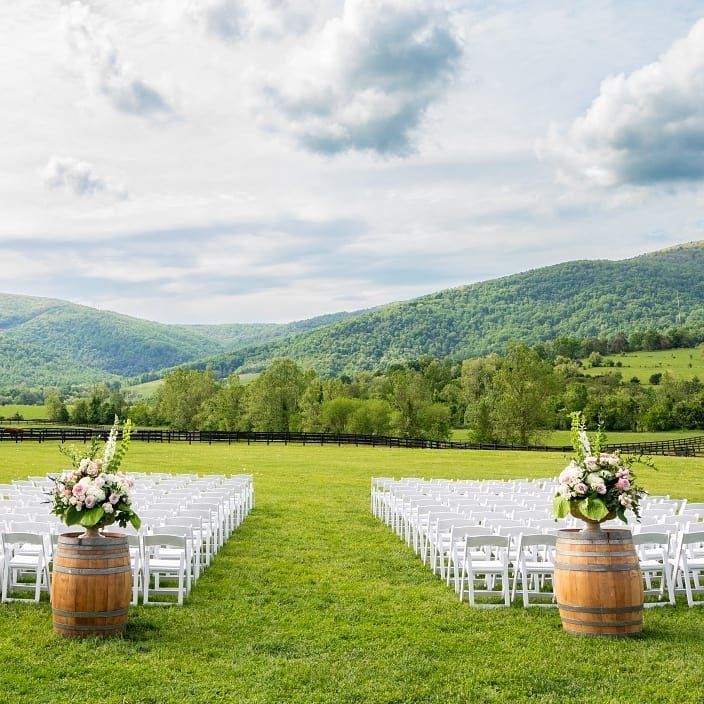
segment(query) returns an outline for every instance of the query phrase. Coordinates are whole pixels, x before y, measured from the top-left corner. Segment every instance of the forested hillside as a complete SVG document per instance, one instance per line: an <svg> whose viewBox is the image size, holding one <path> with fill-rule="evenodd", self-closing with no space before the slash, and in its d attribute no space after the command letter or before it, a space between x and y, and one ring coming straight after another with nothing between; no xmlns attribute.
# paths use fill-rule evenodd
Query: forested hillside
<svg viewBox="0 0 704 704"><path fill-rule="evenodd" d="M196 368L211 368L222 378L235 371L260 371L276 358L289 357L325 376L372 371L427 355L460 360L504 350L509 340L532 344L565 336L583 338L649 330L665 331L672 326L704 329L704 242L697 242L622 261L581 261L565 263L442 292L364 312L335 314L287 324L165 325L56 300L0 295L0 339L1 343L0 389L12 383L32 386L66 382L89 383L111 375L156 377L156 371L187 364Z"/></svg>
<svg viewBox="0 0 704 704"><path fill-rule="evenodd" d="M704 328L704 243L697 242L622 261L576 261L538 269L499 279L444 291L407 302L389 305L291 339L286 339L220 356L196 366L211 365L219 374L263 368L273 358L291 357L324 375L349 374L362 370L374 370L427 354L440 358L465 359L503 350L509 340L533 344L565 335L582 338L649 329L664 330L679 324L693 328Z"/></svg>
<svg viewBox="0 0 704 704"><path fill-rule="evenodd" d="M199 326L161 324L58 300L0 294L0 388L18 384L30 386L63 384L68 382L88 384L100 380L107 381L116 375L130 377L166 367L173 367L196 359L312 329L344 318L350 314L340 313L287 324L244 324Z"/></svg>

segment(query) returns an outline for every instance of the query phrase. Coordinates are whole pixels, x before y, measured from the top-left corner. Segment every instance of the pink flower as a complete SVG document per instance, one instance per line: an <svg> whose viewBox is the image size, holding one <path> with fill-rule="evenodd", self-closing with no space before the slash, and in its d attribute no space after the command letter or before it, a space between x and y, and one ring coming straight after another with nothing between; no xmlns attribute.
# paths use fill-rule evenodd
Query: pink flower
<svg viewBox="0 0 704 704"><path fill-rule="evenodd" d="M72 492L74 496L79 497L84 495L85 493L85 486L79 483L74 486Z"/></svg>
<svg viewBox="0 0 704 704"><path fill-rule="evenodd" d="M90 495L89 495L85 497L85 507L88 509L92 509L95 505L96 501L94 496Z"/></svg>
<svg viewBox="0 0 704 704"><path fill-rule="evenodd" d="M598 494L602 494L602 495L606 493L607 489L605 484L599 484L595 486L595 489Z"/></svg>
<svg viewBox="0 0 704 704"><path fill-rule="evenodd" d="M119 502L120 498L120 497L117 493L112 493L109 498L110 505L111 504L115 504Z"/></svg>
<svg viewBox="0 0 704 704"><path fill-rule="evenodd" d="M574 491L578 494L582 494L583 495L587 493L588 489L587 485L582 482L580 482L574 487Z"/></svg>
<svg viewBox="0 0 704 704"><path fill-rule="evenodd" d="M621 476L623 477L619 478L615 485L619 491L626 491L630 489L630 481L625 476Z"/></svg>

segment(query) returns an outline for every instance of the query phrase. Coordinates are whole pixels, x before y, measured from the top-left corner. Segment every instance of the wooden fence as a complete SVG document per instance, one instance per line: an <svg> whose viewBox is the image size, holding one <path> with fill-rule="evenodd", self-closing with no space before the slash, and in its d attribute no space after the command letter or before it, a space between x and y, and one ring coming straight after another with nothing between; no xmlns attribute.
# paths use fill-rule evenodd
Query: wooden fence
<svg viewBox="0 0 704 704"><path fill-rule="evenodd" d="M380 447L466 450L541 451L567 453L572 451L571 446L527 445L459 442L385 436L325 433L224 431L182 431L155 429L141 429L133 432L132 440L150 443L170 443L174 442L203 443L245 443L320 445L346 445ZM102 428L32 427L27 428L5 427L0 429L0 441L13 441L17 443L28 441L42 442L71 441L87 442L96 435L106 440L109 429ZM618 450L628 454L694 456L704 456L704 435L682 439L636 443L606 445L604 449L609 451Z"/></svg>

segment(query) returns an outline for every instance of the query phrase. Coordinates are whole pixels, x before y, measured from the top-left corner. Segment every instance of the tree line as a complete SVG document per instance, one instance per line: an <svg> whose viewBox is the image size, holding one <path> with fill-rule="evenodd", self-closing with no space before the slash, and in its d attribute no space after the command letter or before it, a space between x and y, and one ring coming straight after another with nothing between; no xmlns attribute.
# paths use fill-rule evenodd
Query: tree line
<svg viewBox="0 0 704 704"><path fill-rule="evenodd" d="M557 339L551 346L510 343L504 355L493 354L461 362L425 356L407 364L396 364L382 373L322 378L289 359L276 360L252 382L244 384L236 374L219 380L211 370L177 369L168 374L153 399L130 404L118 388L96 387L90 397L78 401L69 410L57 395L46 400L49 419L79 423L109 423L115 415L129 415L138 426L166 426L176 429L328 432L388 435L434 439L449 439L453 428L468 428L473 441L527 444L540 441L541 431L568 427L569 413L581 410L590 424L602 422L606 430L633 430L704 429L704 387L698 379L678 380L666 373L658 376L657 383L642 384L635 378L625 381L618 369L607 369L599 376L585 375L582 361L566 354L566 342ZM581 341L582 351L597 343ZM605 340L604 353L615 341Z"/></svg>

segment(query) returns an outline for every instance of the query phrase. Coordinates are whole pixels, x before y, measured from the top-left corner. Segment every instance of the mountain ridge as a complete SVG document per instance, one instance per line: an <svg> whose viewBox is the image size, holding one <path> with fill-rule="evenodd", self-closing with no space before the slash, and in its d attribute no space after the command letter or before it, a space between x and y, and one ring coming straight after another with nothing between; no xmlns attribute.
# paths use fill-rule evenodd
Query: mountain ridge
<svg viewBox="0 0 704 704"><path fill-rule="evenodd" d="M169 325L75 304L57 299L0 294L0 387L8 383L45 384L51 374L41 370L42 357L51 360L54 373L63 366L89 384L102 374L108 379L159 373L179 365L213 369L219 374L260 370L274 359L288 356L326 376L377 370L424 355L462 359L502 350L510 339L533 344L565 335L585 337L653 328L661 331L678 324L704 327L704 241L694 241L622 260L599 259L565 262L449 289L363 311L336 313L284 324ZM85 380L76 370L86 369ZM13 360L13 344L19 352ZM34 355L36 364L26 364Z"/></svg>

